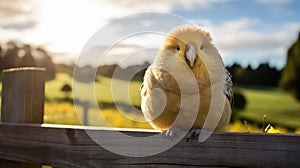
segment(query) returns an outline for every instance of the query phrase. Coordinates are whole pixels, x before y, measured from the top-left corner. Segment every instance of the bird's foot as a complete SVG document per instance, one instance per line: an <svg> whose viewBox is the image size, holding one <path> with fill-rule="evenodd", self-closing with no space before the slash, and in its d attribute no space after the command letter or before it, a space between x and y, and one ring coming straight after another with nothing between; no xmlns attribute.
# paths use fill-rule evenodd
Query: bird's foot
<svg viewBox="0 0 300 168"><path fill-rule="evenodd" d="M201 132L209 132L207 130L199 128L194 128L190 130L186 137L186 140L187 142L194 137L195 137L199 136Z"/></svg>
<svg viewBox="0 0 300 168"><path fill-rule="evenodd" d="M174 136L176 131L174 130L176 129L170 129L162 131L162 135L169 137L170 137Z"/></svg>
<svg viewBox="0 0 300 168"><path fill-rule="evenodd" d="M189 131L182 128L176 128L172 127L167 130L162 131L161 134L164 137L168 138L172 141L179 141L185 137L188 132L189 134Z"/></svg>
<svg viewBox="0 0 300 168"><path fill-rule="evenodd" d="M161 134L163 136L171 139L172 142L175 135L176 131L176 130L172 128L169 128L169 129L162 131Z"/></svg>

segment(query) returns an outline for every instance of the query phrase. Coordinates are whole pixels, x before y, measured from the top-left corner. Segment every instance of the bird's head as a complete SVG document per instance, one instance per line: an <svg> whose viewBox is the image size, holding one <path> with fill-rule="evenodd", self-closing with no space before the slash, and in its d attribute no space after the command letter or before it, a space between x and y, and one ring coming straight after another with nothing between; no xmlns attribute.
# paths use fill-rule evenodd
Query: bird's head
<svg viewBox="0 0 300 168"><path fill-rule="evenodd" d="M187 63L190 68L193 68L196 63L198 64L201 63L201 59L200 59L204 54L208 54L205 52L209 49L208 48L212 46L211 41L212 41L209 33L200 27L194 26L181 26L174 29L173 29L167 38L164 44L163 48L172 52L177 56L182 59Z"/></svg>

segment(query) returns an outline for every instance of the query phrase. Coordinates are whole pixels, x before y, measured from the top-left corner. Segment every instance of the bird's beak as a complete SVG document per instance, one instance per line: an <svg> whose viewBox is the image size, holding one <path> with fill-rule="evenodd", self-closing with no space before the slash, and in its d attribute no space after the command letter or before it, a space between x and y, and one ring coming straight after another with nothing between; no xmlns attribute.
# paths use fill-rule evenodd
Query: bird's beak
<svg viewBox="0 0 300 168"><path fill-rule="evenodd" d="M189 43L186 45L185 56L186 60L188 63L190 67L193 67L197 58L197 56L196 45L193 43Z"/></svg>

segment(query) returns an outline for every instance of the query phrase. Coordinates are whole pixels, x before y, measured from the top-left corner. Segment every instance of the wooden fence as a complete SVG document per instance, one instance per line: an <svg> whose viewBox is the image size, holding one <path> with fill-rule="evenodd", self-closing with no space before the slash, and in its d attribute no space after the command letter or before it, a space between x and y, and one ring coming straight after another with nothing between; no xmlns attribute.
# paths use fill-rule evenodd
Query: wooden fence
<svg viewBox="0 0 300 168"><path fill-rule="evenodd" d="M180 167L184 166L195 167L300 167L300 136L295 134L270 134L238 133L213 133L205 142L199 143L195 138L188 142L184 139L170 149L159 154L147 157L127 157L113 153L103 148L95 142L99 140L103 141L112 146L117 150L125 150L124 146L132 146L132 148L125 148L130 152L137 150L147 149L148 145L147 142L134 143L127 139L115 140L113 135L115 131L119 131L125 134L138 137L155 135L160 133L151 130L131 129L117 129L111 130L107 128L59 125L42 124L44 94L44 69L37 69L28 68L5 71L3 74L2 107L0 130L0 167L6 168L21 167L41 167L41 165L49 165L55 167L80 168L115 167ZM152 148L164 148L162 139L158 138ZM88 135L93 133L93 139Z"/></svg>

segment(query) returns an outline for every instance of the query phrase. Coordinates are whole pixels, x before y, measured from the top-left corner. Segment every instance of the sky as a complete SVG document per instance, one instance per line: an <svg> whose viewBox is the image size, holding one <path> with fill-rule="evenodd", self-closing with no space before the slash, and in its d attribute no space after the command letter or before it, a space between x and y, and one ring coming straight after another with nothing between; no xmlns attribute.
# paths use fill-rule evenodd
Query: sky
<svg viewBox="0 0 300 168"><path fill-rule="evenodd" d="M150 61L154 59L155 52L149 52L145 57L145 48L158 48L163 42L165 36L158 33L146 33L123 38L119 33L123 35L134 30L141 30L149 28L169 32L178 22L167 17L158 17L148 18L139 14L145 12L159 12L163 14L174 14L174 17L185 19L193 24L201 26L210 31L214 43L218 49L226 65L230 65L236 62L245 66L249 65L256 67L261 63L268 63L278 68L284 67L286 59L286 52L289 46L297 39L300 29L300 1L296 0L172 0L133 0L129 1L117 0L0 0L0 44L10 40L17 40L39 46L44 46L50 51L54 53L53 58L56 62L76 61L78 56L82 54L83 49L96 33L109 25L111 31L105 32L98 44L90 48L86 53L90 54L101 53L112 39L116 40L116 46L107 52L109 56L101 63L106 64L117 62L128 55L137 56L126 63L131 64L139 64L146 60Z"/></svg>

